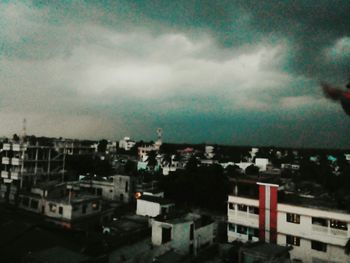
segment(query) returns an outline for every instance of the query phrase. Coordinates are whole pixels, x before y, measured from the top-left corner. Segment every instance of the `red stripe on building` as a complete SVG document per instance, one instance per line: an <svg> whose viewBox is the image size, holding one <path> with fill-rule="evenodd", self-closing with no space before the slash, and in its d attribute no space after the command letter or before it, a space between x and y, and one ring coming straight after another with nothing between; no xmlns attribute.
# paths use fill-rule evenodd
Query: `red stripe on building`
<svg viewBox="0 0 350 263"><path fill-rule="evenodd" d="M259 185L259 237L260 241L265 241L265 186L263 185Z"/></svg>
<svg viewBox="0 0 350 263"><path fill-rule="evenodd" d="M270 243L277 243L277 194L278 190L276 186L272 186L274 187L270 187Z"/></svg>

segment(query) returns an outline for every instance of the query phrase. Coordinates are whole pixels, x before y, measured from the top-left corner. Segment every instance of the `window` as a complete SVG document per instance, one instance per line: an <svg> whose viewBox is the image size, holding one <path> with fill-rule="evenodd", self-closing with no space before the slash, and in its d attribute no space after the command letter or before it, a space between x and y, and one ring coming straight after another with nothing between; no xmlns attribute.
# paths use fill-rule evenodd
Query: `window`
<svg viewBox="0 0 350 263"><path fill-rule="evenodd" d="M193 240L194 238L194 226L192 223L190 226L190 240Z"/></svg>
<svg viewBox="0 0 350 263"><path fill-rule="evenodd" d="M172 228L170 227L162 227L162 244L169 242L171 239L171 232Z"/></svg>
<svg viewBox="0 0 350 263"><path fill-rule="evenodd" d="M56 204L54 204L50 203L49 206L50 213L51 212L56 212L57 207Z"/></svg>
<svg viewBox="0 0 350 263"><path fill-rule="evenodd" d="M342 221L336 220L332 220L334 219L330 220L330 227L332 228L344 230L348 230L347 223Z"/></svg>
<svg viewBox="0 0 350 263"><path fill-rule="evenodd" d="M235 224L231 223L228 223L228 227L229 231L234 232L235 232Z"/></svg>
<svg viewBox="0 0 350 263"><path fill-rule="evenodd" d="M27 197L23 197L22 200L22 204L25 206L29 206L29 198Z"/></svg>
<svg viewBox="0 0 350 263"><path fill-rule="evenodd" d="M233 203L229 203L229 208L230 210L234 210L235 208L235 204Z"/></svg>
<svg viewBox="0 0 350 263"><path fill-rule="evenodd" d="M255 237L259 237L259 229L255 228L248 228L248 235Z"/></svg>
<svg viewBox="0 0 350 263"><path fill-rule="evenodd" d="M30 207L33 209L37 209L38 207L39 202L36 200L32 199L31 202Z"/></svg>
<svg viewBox="0 0 350 263"><path fill-rule="evenodd" d="M246 205L238 204L238 209L239 211L243 211L246 212L247 210L247 206Z"/></svg>
<svg viewBox="0 0 350 263"><path fill-rule="evenodd" d="M259 212L259 208L258 207L254 207L252 206L248 208L248 210L250 214L257 214L258 216Z"/></svg>
<svg viewBox="0 0 350 263"><path fill-rule="evenodd" d="M129 189L128 186L128 181L126 181L125 184L125 191L127 194Z"/></svg>
<svg viewBox="0 0 350 263"><path fill-rule="evenodd" d="M238 233L242 234L247 235L247 227L241 225L237 225L237 233Z"/></svg>
<svg viewBox="0 0 350 263"><path fill-rule="evenodd" d="M321 226L328 227L328 224L327 219L322 218L312 217L312 224Z"/></svg>
<svg viewBox="0 0 350 263"><path fill-rule="evenodd" d="M102 196L102 188L96 188L96 195L101 196Z"/></svg>
<svg viewBox="0 0 350 263"><path fill-rule="evenodd" d="M286 238L286 243L290 245L299 246L300 246L300 237L293 236L289 235L287 235Z"/></svg>
<svg viewBox="0 0 350 263"><path fill-rule="evenodd" d="M326 252L327 250L327 244L321 242L315 241L311 241L311 248L315 250L320 251Z"/></svg>
<svg viewBox="0 0 350 263"><path fill-rule="evenodd" d="M59 214L61 214L62 216L63 212L63 207L61 205L59 208Z"/></svg>
<svg viewBox="0 0 350 263"><path fill-rule="evenodd" d="M286 214L287 218L287 222L298 224L300 224L300 215L296 214L288 213Z"/></svg>
<svg viewBox="0 0 350 263"><path fill-rule="evenodd" d="M85 204L83 204L82 207L82 213L85 214L86 212L87 205Z"/></svg>

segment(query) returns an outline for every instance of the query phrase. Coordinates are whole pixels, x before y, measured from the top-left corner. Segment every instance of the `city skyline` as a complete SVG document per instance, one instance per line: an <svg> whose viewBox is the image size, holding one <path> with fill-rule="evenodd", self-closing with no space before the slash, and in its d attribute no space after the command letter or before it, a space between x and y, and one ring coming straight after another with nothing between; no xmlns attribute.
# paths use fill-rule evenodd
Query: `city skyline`
<svg viewBox="0 0 350 263"><path fill-rule="evenodd" d="M119 139L125 136L147 140L155 140L157 127L163 127L165 141L174 142L201 143L205 142L234 145L263 145L328 148L349 148L350 119L343 112L340 106L325 99L319 86L320 81L328 81L342 87L349 81L350 35L349 3L339 0L335 6L331 1L323 1L315 5L313 1L290 3L250 1L143 1L65 1L47 4L42 1L1 1L0 6L0 76L1 90L0 103L0 135L10 136L21 131L23 118L27 118L27 132L34 135L91 139Z"/></svg>

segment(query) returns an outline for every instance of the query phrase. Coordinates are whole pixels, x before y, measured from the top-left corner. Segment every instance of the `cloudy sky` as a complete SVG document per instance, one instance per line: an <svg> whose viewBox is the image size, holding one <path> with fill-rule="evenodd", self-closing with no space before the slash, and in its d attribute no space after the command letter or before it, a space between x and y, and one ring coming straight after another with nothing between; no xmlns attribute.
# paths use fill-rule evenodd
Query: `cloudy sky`
<svg viewBox="0 0 350 263"><path fill-rule="evenodd" d="M127 135L137 139L151 140L155 138L157 126L163 128L165 142L200 142L240 145L267 145L303 147L350 147L350 120L336 103L324 99L319 86L320 81L325 80L343 88L350 76L350 1L248 1L139 0L95 1L0 1L0 135L9 136L16 132L20 134L23 118L27 119L28 134L93 139L118 139Z"/></svg>

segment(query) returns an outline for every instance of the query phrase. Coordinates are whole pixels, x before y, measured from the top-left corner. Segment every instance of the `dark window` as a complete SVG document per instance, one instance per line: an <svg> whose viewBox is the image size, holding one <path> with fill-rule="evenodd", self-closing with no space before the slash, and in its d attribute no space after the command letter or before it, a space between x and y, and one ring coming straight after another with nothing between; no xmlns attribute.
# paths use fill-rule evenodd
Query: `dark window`
<svg viewBox="0 0 350 263"><path fill-rule="evenodd" d="M96 190L96 194L99 196L102 196L102 188L97 188Z"/></svg>
<svg viewBox="0 0 350 263"><path fill-rule="evenodd" d="M259 212L259 208L251 206L250 208L249 206L249 213L252 214L257 214L258 216Z"/></svg>
<svg viewBox="0 0 350 263"><path fill-rule="evenodd" d="M238 209L239 211L243 211L246 212L247 210L247 206L246 205L238 204Z"/></svg>
<svg viewBox="0 0 350 263"><path fill-rule="evenodd" d="M120 194L120 201L123 202L124 200L124 195L122 194Z"/></svg>
<svg viewBox="0 0 350 263"><path fill-rule="evenodd" d="M27 197L23 197L22 199L22 203L23 205L28 207L29 205L29 198Z"/></svg>
<svg viewBox="0 0 350 263"><path fill-rule="evenodd" d="M113 191L113 189L110 189L109 192L112 193Z"/></svg>
<svg viewBox="0 0 350 263"><path fill-rule="evenodd" d="M229 203L229 209L234 210L235 208L235 204L233 203Z"/></svg>
<svg viewBox="0 0 350 263"><path fill-rule="evenodd" d="M315 250L320 251L326 252L327 250L327 244L321 242L315 241L311 241L311 248Z"/></svg>
<svg viewBox="0 0 350 263"><path fill-rule="evenodd" d="M59 214L61 214L62 216L63 212L63 207L60 206L59 209Z"/></svg>
<svg viewBox="0 0 350 263"><path fill-rule="evenodd" d="M247 235L247 227L241 225L237 225L237 232L241 234Z"/></svg>
<svg viewBox="0 0 350 263"><path fill-rule="evenodd" d="M36 200L32 199L31 202L30 207L33 209L37 209L38 207L39 202Z"/></svg>
<svg viewBox="0 0 350 263"><path fill-rule="evenodd" d="M255 228L248 228L248 234L251 236L255 237L259 237L259 229Z"/></svg>
<svg viewBox="0 0 350 263"><path fill-rule="evenodd" d="M295 223L296 224L300 224L300 215L296 214L289 213L285 214L287 215L287 222Z"/></svg>
<svg viewBox="0 0 350 263"><path fill-rule="evenodd" d="M88 205L84 204L82 206L82 213L85 214L86 212L87 206Z"/></svg>
<svg viewBox="0 0 350 263"><path fill-rule="evenodd" d="M330 227L332 228L344 230L348 230L347 223L342 221L336 220L330 220Z"/></svg>
<svg viewBox="0 0 350 263"><path fill-rule="evenodd" d="M162 231L162 244L169 242L171 239L171 227L164 228L163 226Z"/></svg>
<svg viewBox="0 0 350 263"><path fill-rule="evenodd" d="M125 184L125 191L127 194L129 189L128 186L128 181L126 181Z"/></svg>
<svg viewBox="0 0 350 263"><path fill-rule="evenodd" d="M228 227L229 231L235 232L235 224L231 223L228 223Z"/></svg>
<svg viewBox="0 0 350 263"><path fill-rule="evenodd" d="M194 226L192 223L190 226L190 240L193 240L194 238Z"/></svg>
<svg viewBox="0 0 350 263"><path fill-rule="evenodd" d="M322 218L312 217L312 224L316 225L323 226L327 227L328 225L327 219Z"/></svg>
<svg viewBox="0 0 350 263"><path fill-rule="evenodd" d="M286 238L286 243L290 245L299 246L300 246L300 237L293 236L289 235L287 235Z"/></svg>

